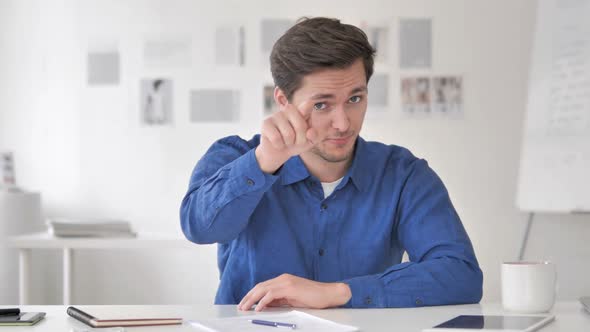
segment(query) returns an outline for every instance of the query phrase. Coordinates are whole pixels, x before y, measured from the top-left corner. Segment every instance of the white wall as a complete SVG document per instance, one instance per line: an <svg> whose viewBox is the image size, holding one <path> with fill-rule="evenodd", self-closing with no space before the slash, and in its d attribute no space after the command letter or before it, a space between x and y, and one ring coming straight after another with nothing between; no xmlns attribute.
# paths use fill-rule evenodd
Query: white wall
<svg viewBox="0 0 590 332"><path fill-rule="evenodd" d="M301 1L295 2L247 1L148 1L0 0L0 149L15 150L18 180L23 187L42 191L46 215L126 218L140 231L179 232L178 208L194 164L216 138L235 133L248 137L256 132L262 117L262 85L271 81L265 61L259 53L259 21L263 18L296 18L305 15L338 17L353 24L389 22L392 31L391 66L376 68L394 75L414 73L464 75L465 114L462 119L410 119L399 116L399 80L392 80L390 114L379 119L367 119L362 135L369 139L406 146L429 161L445 182L475 246L485 276L484 301L499 301L499 268L501 261L515 259L527 216L515 208L515 192L535 8L534 1L478 1L470 0L424 1L352 1ZM75 303L179 303L212 302L217 282L214 246L195 246L194 250L80 252L76 258ZM587 216L541 216L533 227L526 258L555 260L561 280L560 298L571 298L590 293L588 282L590 249L584 240L590 236L590 221ZM425 72L400 72L396 64L397 22L398 17L433 17L433 69ZM242 90L242 120L239 124L188 124L188 92L191 88L227 86ZM139 126L138 88L141 77L167 76L174 79L175 125L171 128L148 128ZM190 33L195 41L192 68L171 70L144 69L141 63L141 41L147 36ZM89 88L85 86L85 53L93 41L113 40L121 52L121 86ZM246 69L216 69L211 64L214 26L231 22L245 24L247 47ZM35 303L58 303L60 270L46 265L37 267L36 290ZM38 261L60 263L56 253L36 256Z"/></svg>

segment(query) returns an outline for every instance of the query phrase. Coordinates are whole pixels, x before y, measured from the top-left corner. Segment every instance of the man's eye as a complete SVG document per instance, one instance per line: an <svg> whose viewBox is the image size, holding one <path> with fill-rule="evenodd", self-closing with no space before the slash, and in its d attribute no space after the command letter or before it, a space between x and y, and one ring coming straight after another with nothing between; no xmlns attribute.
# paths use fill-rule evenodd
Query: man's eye
<svg viewBox="0 0 590 332"><path fill-rule="evenodd" d="M327 108L327 107L326 103L317 103L313 105L315 111L316 110L323 110Z"/></svg>
<svg viewBox="0 0 590 332"><path fill-rule="evenodd" d="M350 104L351 103L358 103L362 100L361 96L354 96L349 99Z"/></svg>

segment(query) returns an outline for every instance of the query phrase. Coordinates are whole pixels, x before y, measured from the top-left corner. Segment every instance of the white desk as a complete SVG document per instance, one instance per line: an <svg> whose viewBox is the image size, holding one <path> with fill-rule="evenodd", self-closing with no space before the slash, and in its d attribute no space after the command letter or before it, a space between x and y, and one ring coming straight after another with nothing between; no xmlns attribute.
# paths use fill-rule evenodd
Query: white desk
<svg viewBox="0 0 590 332"><path fill-rule="evenodd" d="M36 233L32 234L8 237L8 247L19 248L19 300L20 304L28 304L29 294L28 294L30 279L31 268L30 258L32 249L61 249L63 254L63 304L70 304L73 296L72 289L73 278L72 273L74 261L74 249L127 249L150 248L190 248L195 245L178 235L149 233L141 234L134 238L65 238L55 237L47 233Z"/></svg>
<svg viewBox="0 0 590 332"><path fill-rule="evenodd" d="M313 315L341 323L359 327L361 331L380 332L417 332L440 323L461 314L506 314L498 303L478 305L446 306L403 309L339 309L317 310L302 310ZM239 312L234 305L222 306L203 305L199 306L76 306L99 318L124 317L180 317L186 320L203 319L241 315L250 315L254 312ZM590 314L582 310L579 302L561 302L556 304L551 313L556 316L556 320L543 328L540 332L581 332L590 330ZM47 331L69 331L73 328L84 328L85 325L66 315L66 306L22 306L21 311L43 311L47 313L46 319L31 327L1 327L2 332ZM185 322L182 326L142 327L127 328L126 330L132 332L148 331L152 332L165 331L198 331ZM261 331L269 331L269 327L261 327Z"/></svg>

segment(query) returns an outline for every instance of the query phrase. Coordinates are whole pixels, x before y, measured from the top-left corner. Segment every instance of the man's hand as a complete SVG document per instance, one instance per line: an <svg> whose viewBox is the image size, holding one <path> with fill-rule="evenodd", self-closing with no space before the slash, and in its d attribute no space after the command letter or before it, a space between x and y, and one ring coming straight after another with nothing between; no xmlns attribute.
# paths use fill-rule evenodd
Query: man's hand
<svg viewBox="0 0 590 332"><path fill-rule="evenodd" d="M297 107L292 104L283 105L280 110L264 120L261 130L261 141L255 152L256 158L262 171L268 174L272 174L284 164L287 160L293 156L298 155L311 149L314 145L317 138L317 132L311 128L308 122L311 115L311 107L307 101Z"/></svg>
<svg viewBox="0 0 590 332"><path fill-rule="evenodd" d="M267 307L288 305L289 306L303 308L320 309L340 306L346 304L352 296L351 291L349 286L343 283L325 283L313 281L288 274L284 274L276 278L257 284L241 301L238 305L238 310L250 310L253 305L258 302L255 310L260 311Z"/></svg>

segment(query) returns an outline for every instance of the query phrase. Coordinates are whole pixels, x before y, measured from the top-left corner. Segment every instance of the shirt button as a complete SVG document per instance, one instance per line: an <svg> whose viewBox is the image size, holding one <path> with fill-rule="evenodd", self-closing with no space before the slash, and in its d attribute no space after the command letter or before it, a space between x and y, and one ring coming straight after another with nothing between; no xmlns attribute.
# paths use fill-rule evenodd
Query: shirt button
<svg viewBox="0 0 590 332"><path fill-rule="evenodd" d="M421 306L423 303L421 299L417 298L415 301L415 303L417 306Z"/></svg>
<svg viewBox="0 0 590 332"><path fill-rule="evenodd" d="M372 304L372 300L371 297L366 297L365 300L365 304Z"/></svg>
<svg viewBox="0 0 590 332"><path fill-rule="evenodd" d="M248 186L252 186L254 185L254 181L250 179L246 179L248 180L246 182Z"/></svg>
<svg viewBox="0 0 590 332"><path fill-rule="evenodd" d="M322 203L320 209L323 211L327 209L327 205L324 203L323 205Z"/></svg>
<svg viewBox="0 0 590 332"><path fill-rule="evenodd" d="M319 256L323 256L324 254L324 249L319 249L318 252Z"/></svg>

